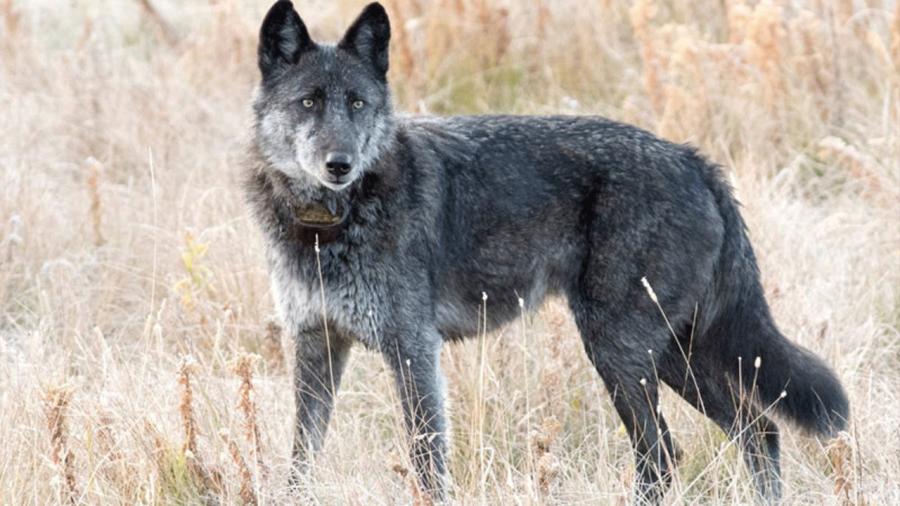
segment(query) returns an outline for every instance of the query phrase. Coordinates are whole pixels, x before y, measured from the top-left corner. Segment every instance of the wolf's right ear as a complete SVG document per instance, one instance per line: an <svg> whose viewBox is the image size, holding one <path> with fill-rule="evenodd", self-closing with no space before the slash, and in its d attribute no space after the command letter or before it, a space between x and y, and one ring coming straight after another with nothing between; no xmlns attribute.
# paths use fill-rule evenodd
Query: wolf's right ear
<svg viewBox="0 0 900 506"><path fill-rule="evenodd" d="M260 32L258 51L258 64L264 80L267 79L283 66L296 64L302 54L317 47L309 35L307 28L289 0L279 0L270 9L263 22Z"/></svg>

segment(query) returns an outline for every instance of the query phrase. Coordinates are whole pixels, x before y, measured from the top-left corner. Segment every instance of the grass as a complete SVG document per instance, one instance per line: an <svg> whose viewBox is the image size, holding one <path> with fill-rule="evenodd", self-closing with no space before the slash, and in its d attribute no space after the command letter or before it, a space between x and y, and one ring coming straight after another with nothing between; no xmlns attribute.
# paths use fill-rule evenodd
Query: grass
<svg viewBox="0 0 900 506"><path fill-rule="evenodd" d="M274 325L261 243L242 201L238 172L254 84L256 32L267 0L35 2L0 0L0 347L0 504L177 504L202 502L280 504L286 500L293 409L290 373L291 344ZM900 3L847 1L671 2L448 0L387 0L394 27L391 79L400 111L441 113L484 112L600 114L637 124L676 141L692 142L723 166L737 191L758 254L767 295L783 331L833 364L852 398L852 429L837 442L818 441L785 429L783 466L788 504L888 504L900 502L900 437L900 92ZM564 304L556 300L498 332L446 348L443 361L450 385L454 495L463 504L528 503L570 504L627 503L633 471L629 444L601 382L589 365ZM378 356L360 350L353 353L308 501L323 504L391 504L417 501L390 375ZM684 454L668 504L745 504L753 491L736 450L712 425L667 390L662 405ZM315 38L336 39L364 2L311 0L297 3Z"/></svg>

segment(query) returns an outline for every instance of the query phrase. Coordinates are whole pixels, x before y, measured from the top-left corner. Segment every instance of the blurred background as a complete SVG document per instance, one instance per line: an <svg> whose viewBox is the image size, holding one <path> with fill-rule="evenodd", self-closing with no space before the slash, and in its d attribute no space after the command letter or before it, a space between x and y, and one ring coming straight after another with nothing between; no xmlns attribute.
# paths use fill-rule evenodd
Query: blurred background
<svg viewBox="0 0 900 506"><path fill-rule="evenodd" d="M0 504L99 504L290 503L286 480L293 409L290 374L291 343L274 321L261 242L242 201L240 163L251 125L250 104L258 78L255 57L258 27L271 2L262 0L0 0L0 442ZM817 441L785 429L783 466L787 504L900 504L900 175L900 6L894 0L765 1L384 0L393 28L390 78L397 110L415 114L596 114L636 124L674 141L694 143L721 165L736 188L758 254L768 298L785 333L834 365L851 395L852 430L837 441ZM551 301L538 314L497 333L445 348L454 436L451 468L456 499L465 504L627 504L633 470L629 444L599 379L588 364L563 301ZM359 350L351 360L324 452L305 501L324 504L403 504L420 501L413 485L389 375L375 355ZM752 487L733 444L674 395L662 400L684 455L668 504L743 504L752 501ZM361 1L296 0L294 4L317 41L336 41L366 3Z"/></svg>

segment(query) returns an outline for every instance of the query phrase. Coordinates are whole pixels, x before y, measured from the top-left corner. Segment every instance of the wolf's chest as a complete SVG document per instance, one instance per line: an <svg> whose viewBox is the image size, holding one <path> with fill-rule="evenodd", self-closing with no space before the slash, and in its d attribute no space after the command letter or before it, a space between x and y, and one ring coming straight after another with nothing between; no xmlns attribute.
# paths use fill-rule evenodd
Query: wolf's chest
<svg viewBox="0 0 900 506"><path fill-rule="evenodd" d="M269 254L271 284L278 314L292 335L319 327L326 321L330 328L358 340L367 346L375 345L380 338L386 305L383 284L379 278L378 269L366 267L352 257L346 258L338 265L326 255L319 259L304 257L273 247Z"/></svg>

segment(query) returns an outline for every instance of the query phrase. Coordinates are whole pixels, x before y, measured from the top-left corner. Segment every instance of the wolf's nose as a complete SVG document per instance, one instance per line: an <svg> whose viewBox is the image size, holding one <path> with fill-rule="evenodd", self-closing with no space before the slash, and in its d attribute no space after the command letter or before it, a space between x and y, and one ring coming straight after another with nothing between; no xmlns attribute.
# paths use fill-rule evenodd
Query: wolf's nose
<svg viewBox="0 0 900 506"><path fill-rule="evenodd" d="M352 158L349 154L340 152L332 152L327 154L325 165L331 175L338 177L343 176L349 173L351 169Z"/></svg>

